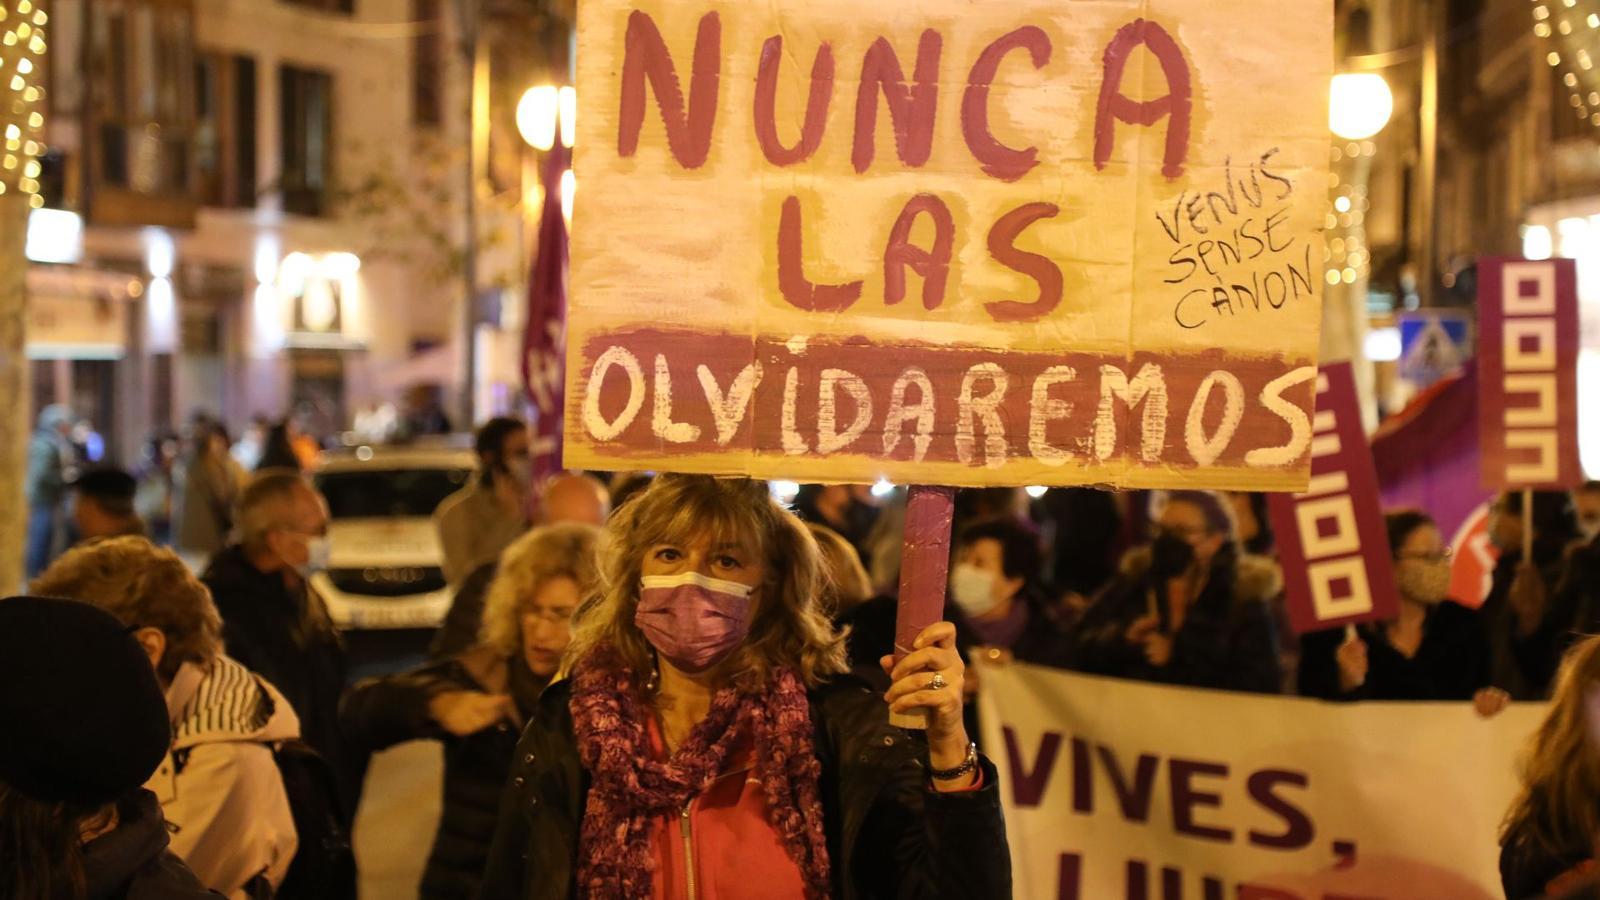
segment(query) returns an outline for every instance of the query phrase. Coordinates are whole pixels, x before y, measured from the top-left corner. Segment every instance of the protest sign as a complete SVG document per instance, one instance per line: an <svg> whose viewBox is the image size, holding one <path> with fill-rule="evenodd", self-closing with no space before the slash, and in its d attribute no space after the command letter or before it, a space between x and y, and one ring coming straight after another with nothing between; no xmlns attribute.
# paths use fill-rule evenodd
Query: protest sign
<svg viewBox="0 0 1600 900"><path fill-rule="evenodd" d="M1479 422L1483 485L1492 489L1564 489L1577 486L1584 480L1579 458L1577 422L1577 371L1579 328L1575 261L1568 259L1533 261L1513 259L1484 259L1479 262L1480 357L1481 361Z"/></svg>
<svg viewBox="0 0 1600 900"><path fill-rule="evenodd" d="M1106 898L1238 898L1242 900L1499 900L1497 827L1515 795L1515 760L1544 713L1544 706L1517 704L1490 721L1477 718L1470 704L1394 703L1328 704L1311 700L1186 689L1096 678L1019 665L979 665L979 709L986 749L998 766L1017 897L1099 900Z"/></svg>
<svg viewBox="0 0 1600 900"><path fill-rule="evenodd" d="M1329 0L1297 5L1291 17L1273 0L1128 0L1104 3L814 0L791 4L593 0L580 5L575 209L565 462L572 468L673 470L818 480L966 485L1042 483L1297 489L1306 481L1321 300L1332 26ZM1271 40L1249 39L1271 20Z"/></svg>
<svg viewBox="0 0 1600 900"><path fill-rule="evenodd" d="M1299 633L1390 618L1398 615L1398 598L1374 465L1364 431L1351 367L1347 362L1323 366L1317 378L1316 411L1313 424L1311 477L1306 491L1298 494L1270 494L1269 511L1285 576L1285 591L1291 626Z"/></svg>

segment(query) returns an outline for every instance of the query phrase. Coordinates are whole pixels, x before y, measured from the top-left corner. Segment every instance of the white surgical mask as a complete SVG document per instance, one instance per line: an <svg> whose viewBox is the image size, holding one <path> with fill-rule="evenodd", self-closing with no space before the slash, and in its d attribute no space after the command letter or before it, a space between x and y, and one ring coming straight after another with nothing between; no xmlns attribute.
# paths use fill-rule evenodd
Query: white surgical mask
<svg viewBox="0 0 1600 900"><path fill-rule="evenodd" d="M957 606L966 617L980 617L993 610L998 604L994 590L996 577L992 572L967 563L960 563L953 568L950 580L951 596Z"/></svg>
<svg viewBox="0 0 1600 900"><path fill-rule="evenodd" d="M331 556L331 542L327 536L307 538L307 545L308 559L304 565L297 567L299 574L303 577L308 577L315 573L324 571L328 568Z"/></svg>
<svg viewBox="0 0 1600 900"><path fill-rule="evenodd" d="M531 485L533 478L533 461L531 457L520 457L507 461L506 470L523 486Z"/></svg>

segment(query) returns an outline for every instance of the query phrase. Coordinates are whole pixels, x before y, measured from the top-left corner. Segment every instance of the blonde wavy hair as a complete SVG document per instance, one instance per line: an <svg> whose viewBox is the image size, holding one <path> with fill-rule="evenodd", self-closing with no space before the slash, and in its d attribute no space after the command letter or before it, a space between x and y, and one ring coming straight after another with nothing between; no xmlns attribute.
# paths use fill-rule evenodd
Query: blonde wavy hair
<svg viewBox="0 0 1600 900"><path fill-rule="evenodd" d="M1555 682L1549 713L1530 741L1522 763L1522 790L1508 813L1501 831L1502 843L1516 839L1558 857L1579 848L1588 854L1600 833L1600 745L1596 738L1600 723L1592 719L1591 705L1600 701L1600 636L1590 636L1575 644L1565 656Z"/></svg>
<svg viewBox="0 0 1600 900"><path fill-rule="evenodd" d="M836 531L821 524L807 523L806 527L817 543L826 577L820 596L825 610L831 615L838 615L854 608L870 598L873 593L871 581L854 546Z"/></svg>
<svg viewBox="0 0 1600 900"><path fill-rule="evenodd" d="M634 623L644 556L653 546L665 543L681 546L705 535L714 543L735 542L766 561L766 580L760 587L746 643L730 657L726 669L741 688L753 690L766 683L773 667L791 668L809 687L847 668L845 644L820 604L825 578L816 542L804 524L773 500L763 482L665 473L611 516L600 551L601 592L597 601L579 615L567 657L567 669L603 645L610 645L630 669L641 674L654 669L654 650Z"/></svg>
<svg viewBox="0 0 1600 900"><path fill-rule="evenodd" d="M520 617L523 605L530 600L551 580L562 577L570 578L578 585L580 597L589 599L597 586L595 554L600 531L592 525L569 523L535 528L511 544L502 554L496 574L487 590L479 643L503 656L514 656L521 648Z"/></svg>
<svg viewBox="0 0 1600 900"><path fill-rule="evenodd" d="M31 584L31 592L39 596L84 601L106 610L133 628L156 628L165 635L166 649L156 671L164 681L170 682L185 661L207 668L222 653L221 618L210 593L173 551L155 546L143 537L130 536L101 539L70 549Z"/></svg>

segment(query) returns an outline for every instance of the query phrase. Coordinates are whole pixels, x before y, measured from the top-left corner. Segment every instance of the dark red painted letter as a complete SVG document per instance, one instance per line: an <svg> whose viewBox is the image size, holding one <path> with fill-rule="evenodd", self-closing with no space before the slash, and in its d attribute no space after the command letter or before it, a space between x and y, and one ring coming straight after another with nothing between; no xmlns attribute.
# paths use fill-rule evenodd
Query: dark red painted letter
<svg viewBox="0 0 1600 900"><path fill-rule="evenodd" d="M841 311L854 304L862 292L863 282L858 281L837 285L816 285L809 281L804 272L803 249L803 234L799 198L791 195L783 203L778 238L778 274L780 291L788 302L801 310L829 312Z"/></svg>
<svg viewBox="0 0 1600 900"><path fill-rule="evenodd" d="M920 39L913 84L908 86L895 51L886 38L880 37L869 49L864 58L857 99L855 132L852 159L856 172L863 173L870 167L875 151L875 132L877 117L877 95L881 89L890 111L899 159L907 166L919 167L927 163L931 153L938 94L939 66L943 39L935 30L924 30Z"/></svg>
<svg viewBox="0 0 1600 900"><path fill-rule="evenodd" d="M823 139L834 81L835 69L831 46L825 42L818 47L812 68L809 95L800 139L794 148L785 147L777 134L775 100L779 70L781 66L783 39L781 35L774 35L768 39L763 48L758 71L754 111L757 138L767 160L776 166L786 166L809 159L819 147Z"/></svg>
<svg viewBox="0 0 1600 900"><path fill-rule="evenodd" d="M645 111L645 80L655 93L673 156L686 169L702 167L708 156L718 100L721 58L721 22L716 12L707 13L700 21L695 46L687 111L674 62L656 25L650 15L638 10L630 15L626 35L618 135L618 154L624 158L636 154Z"/></svg>
<svg viewBox="0 0 1600 900"><path fill-rule="evenodd" d="M1049 203L1030 203L1008 213L995 223L988 237L988 251L996 261L1035 280L1040 289L1038 298L1034 302L1000 301L988 303L985 308L997 322L1031 321L1044 317L1054 310L1062 300L1064 287L1061 269L1050 259L1042 255L1019 250L1014 244L1019 235L1036 221L1059 215L1059 207Z"/></svg>
<svg viewBox="0 0 1600 900"><path fill-rule="evenodd" d="M1116 120L1142 126L1153 125L1164 116L1169 117L1162 173L1171 180L1180 176L1187 158L1192 112L1192 90L1190 69L1181 49L1167 31L1155 22L1139 19L1121 29L1106 48L1103 59L1104 69L1096 120L1094 157L1096 168L1105 168L1114 148ZM1160 63L1170 92L1162 98L1145 101L1135 101L1122 94L1121 85L1127 62L1133 51L1141 45L1147 47Z"/></svg>
<svg viewBox="0 0 1600 900"><path fill-rule="evenodd" d="M1014 49L1028 49L1035 70L1042 68L1051 61L1052 45L1046 33L1036 26L1025 26L996 40L981 53L971 71L962 106L962 128L969 149L988 175L1009 182L1017 181L1038 164L1036 146L1018 150L1000 143L990 130L988 111L989 90L1003 58Z"/></svg>
<svg viewBox="0 0 1600 900"><path fill-rule="evenodd" d="M923 302L925 309L932 310L940 306L945 296L954 240L954 221L948 206L937 195L919 194L908 202L892 229L884 257L885 287L885 305L894 305L903 300L906 292L906 268L914 269L924 279ZM935 233L932 249L926 250L910 243L911 233L917 219L924 212L932 217Z"/></svg>

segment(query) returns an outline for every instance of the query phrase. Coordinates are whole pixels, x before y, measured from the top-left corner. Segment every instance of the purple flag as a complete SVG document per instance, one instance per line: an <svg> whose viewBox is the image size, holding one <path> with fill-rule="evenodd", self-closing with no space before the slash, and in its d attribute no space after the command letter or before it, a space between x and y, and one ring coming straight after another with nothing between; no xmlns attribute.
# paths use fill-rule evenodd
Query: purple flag
<svg viewBox="0 0 1600 900"><path fill-rule="evenodd" d="M533 505L537 505L538 489L548 478L561 470L564 397L564 348L567 310L568 234L561 201L561 180L570 163L570 151L558 144L547 156L542 176L545 193L535 260L530 276L521 372L529 403L533 409Z"/></svg>

